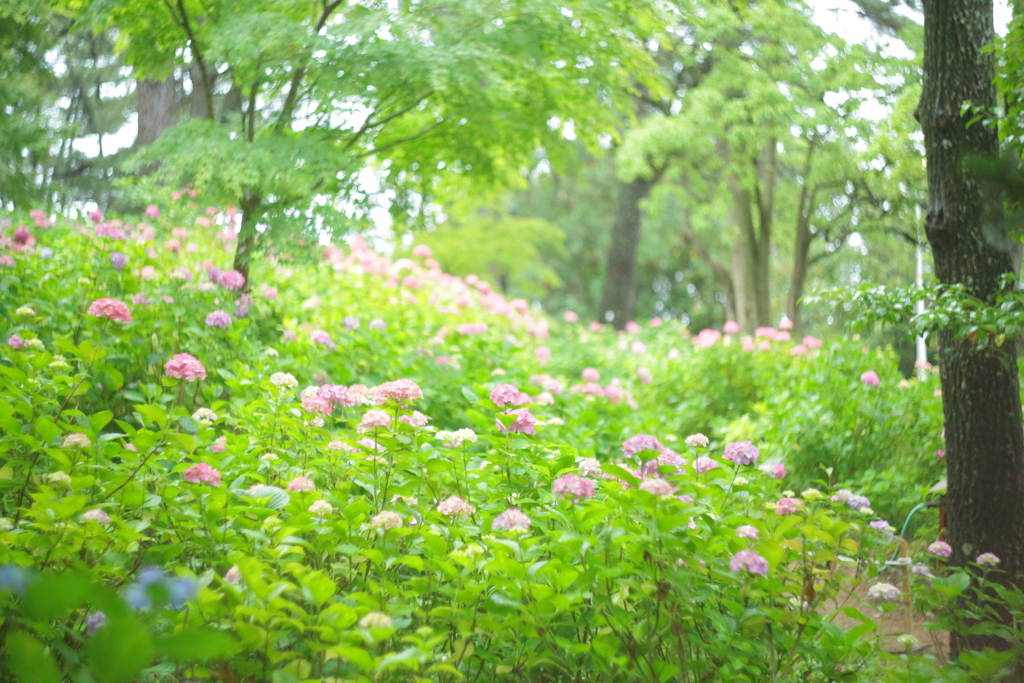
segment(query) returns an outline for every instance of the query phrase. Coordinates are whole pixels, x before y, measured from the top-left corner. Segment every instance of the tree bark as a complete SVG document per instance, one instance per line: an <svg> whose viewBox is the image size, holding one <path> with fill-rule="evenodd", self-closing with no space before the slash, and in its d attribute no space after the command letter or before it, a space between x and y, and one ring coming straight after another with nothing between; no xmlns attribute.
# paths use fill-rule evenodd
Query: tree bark
<svg viewBox="0 0 1024 683"><path fill-rule="evenodd" d="M616 329L623 329L632 318L635 299L635 272L642 220L641 201L646 198L661 176L662 170L656 170L650 178L638 177L627 183L619 183L619 200L615 219L612 230L611 243L608 254L604 289L598 319L602 322L611 322ZM606 315L611 312L610 321Z"/></svg>
<svg viewBox="0 0 1024 683"><path fill-rule="evenodd" d="M997 130L981 123L966 125L976 111L994 111L996 103L993 54L982 50L994 37L992 0L925 0L924 83L917 115L925 136L929 198L925 230L933 251L936 273L942 283L963 283L973 296L992 304L1002 276L1013 271L1010 243L1003 225L1000 199L987 193L963 162L974 157L995 157L998 152ZM1024 438L1015 345L1011 341L998 346L990 341L980 350L975 340L956 340L950 332L939 333L944 418L946 423L948 539L954 551L949 563L960 567L985 551L999 556L1006 579L1024 587ZM965 649L1008 646L997 637L959 633L952 638L953 656ZM961 105L970 102L970 110L961 115Z"/></svg>
<svg viewBox="0 0 1024 683"><path fill-rule="evenodd" d="M138 130L135 146L139 147L151 144L167 129L178 123L177 85L172 73L162 80L148 79L136 80L136 89Z"/></svg>
<svg viewBox="0 0 1024 683"><path fill-rule="evenodd" d="M192 91L190 97L190 117L199 119L208 118L214 118L214 109L211 100L216 79L215 72L210 79L210 83L206 83L206 75L202 65L195 59L190 66L189 72L192 85Z"/></svg>
<svg viewBox="0 0 1024 683"><path fill-rule="evenodd" d="M706 245L702 242L693 229L690 209L683 210L680 234L682 240L705 265L709 268L726 298L725 308L727 320L736 320L737 314L736 310L735 289L731 273L729 269L712 256Z"/></svg>
<svg viewBox="0 0 1024 683"><path fill-rule="evenodd" d="M250 274L250 266L257 234L256 226L260 207L262 203L261 198L247 190L240 204L242 216L233 264L233 269L241 273L245 278L244 291L251 291Z"/></svg>

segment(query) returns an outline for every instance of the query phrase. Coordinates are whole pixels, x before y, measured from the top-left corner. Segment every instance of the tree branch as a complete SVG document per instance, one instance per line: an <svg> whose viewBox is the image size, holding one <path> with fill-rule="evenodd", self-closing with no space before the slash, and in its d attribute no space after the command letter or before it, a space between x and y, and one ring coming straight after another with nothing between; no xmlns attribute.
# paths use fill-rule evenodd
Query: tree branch
<svg viewBox="0 0 1024 683"><path fill-rule="evenodd" d="M298 98L298 91L307 70L307 64L296 69L289 84L289 89L281 113L275 126L275 132L280 132L291 121ZM326 24L331 14L342 4L343 0L335 0L329 3L325 0L321 15L314 28L313 35L317 36Z"/></svg>

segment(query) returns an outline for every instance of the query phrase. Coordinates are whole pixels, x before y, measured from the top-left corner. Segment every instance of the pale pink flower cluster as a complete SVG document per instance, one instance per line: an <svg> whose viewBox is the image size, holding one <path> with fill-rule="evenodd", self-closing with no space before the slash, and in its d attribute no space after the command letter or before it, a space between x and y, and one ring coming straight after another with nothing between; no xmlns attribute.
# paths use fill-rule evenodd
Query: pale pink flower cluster
<svg viewBox="0 0 1024 683"><path fill-rule="evenodd" d="M319 329L310 333L310 340L327 347L333 350L337 349L336 345L332 340L329 333L323 330Z"/></svg>
<svg viewBox="0 0 1024 683"><path fill-rule="evenodd" d="M8 338L7 343L10 347L16 350L23 349L29 347L28 341L24 340L19 334L15 333Z"/></svg>
<svg viewBox="0 0 1024 683"><path fill-rule="evenodd" d="M878 374L874 370L870 370L863 373L860 378L861 382L869 386L875 387L879 386L880 382L880 378Z"/></svg>
<svg viewBox="0 0 1024 683"><path fill-rule="evenodd" d="M639 488L656 496L667 496L671 495L675 492L675 488L665 480L658 478L647 478L642 481Z"/></svg>
<svg viewBox="0 0 1024 683"><path fill-rule="evenodd" d="M245 286L245 277L239 272L235 270L221 271L217 274L216 282L226 289L235 291L240 290Z"/></svg>
<svg viewBox="0 0 1024 683"><path fill-rule="evenodd" d="M168 377L176 379L182 379L190 382L199 379L206 379L206 370L199 360L187 353L181 353L174 356L165 363L165 372Z"/></svg>
<svg viewBox="0 0 1024 683"><path fill-rule="evenodd" d="M365 413L362 417L360 428L363 431L388 427L391 421L391 416L385 411L377 409L373 409Z"/></svg>
<svg viewBox="0 0 1024 683"><path fill-rule="evenodd" d="M1000 558L993 553L987 552L979 555L975 560L977 564L984 566L997 566L1000 562Z"/></svg>
<svg viewBox="0 0 1024 683"><path fill-rule="evenodd" d="M685 439L685 445L690 448L707 447L710 442L707 436L701 433L696 433L689 436Z"/></svg>
<svg viewBox="0 0 1024 683"><path fill-rule="evenodd" d="M733 442L726 445L723 458L739 465L754 465L760 456L760 451L749 441L742 441L740 442Z"/></svg>
<svg viewBox="0 0 1024 683"><path fill-rule="evenodd" d="M302 396L301 403L305 410L315 415L330 416L333 411L333 405L330 400L318 394Z"/></svg>
<svg viewBox="0 0 1024 683"><path fill-rule="evenodd" d="M901 594L900 590L894 585L887 583L882 582L872 585L867 592L867 597L885 602L892 602L899 598Z"/></svg>
<svg viewBox="0 0 1024 683"><path fill-rule="evenodd" d="M698 474L702 474L713 469L720 467L719 463L713 459L707 456L699 456L695 462L695 468Z"/></svg>
<svg viewBox="0 0 1024 683"><path fill-rule="evenodd" d="M531 414L528 408L520 408L508 411L507 414L516 415L516 420L506 428L500 419L496 419L496 423L499 430L504 433L509 431L531 435L536 435L536 431L535 426L537 422L536 417Z"/></svg>
<svg viewBox="0 0 1024 683"><path fill-rule="evenodd" d="M595 487L593 482L587 479L571 474L567 474L554 480L552 489L554 493L564 496L572 497L576 499L586 499L595 496Z"/></svg>
<svg viewBox="0 0 1024 683"><path fill-rule="evenodd" d="M781 515L793 514L801 511L804 507L804 503L799 499L788 497L786 497L779 500L776 504L775 513Z"/></svg>
<svg viewBox="0 0 1024 683"><path fill-rule="evenodd" d="M270 375L270 382L282 390L291 389L297 387L298 383L297 379L291 373L277 372Z"/></svg>
<svg viewBox="0 0 1024 683"><path fill-rule="evenodd" d="M218 309L207 315L205 320L205 324L210 327L218 327L225 329L232 324L232 318L226 311Z"/></svg>
<svg viewBox="0 0 1024 683"><path fill-rule="evenodd" d="M472 515L475 509L464 500L457 496L452 496L438 504L437 509L442 514L451 517L455 517L463 515Z"/></svg>
<svg viewBox="0 0 1024 683"><path fill-rule="evenodd" d="M648 386L652 381L653 377L652 373L647 367L642 367L637 369L637 377L640 382Z"/></svg>
<svg viewBox="0 0 1024 683"><path fill-rule="evenodd" d="M122 322L126 323L131 322L132 318L127 306L122 301L112 298L101 298L92 302L89 307L87 313L92 316L97 317L104 317L116 322Z"/></svg>
<svg viewBox="0 0 1024 683"><path fill-rule="evenodd" d="M568 310L563 313L563 319L569 323L573 323L577 322L579 318L578 314L570 310Z"/></svg>
<svg viewBox="0 0 1024 683"><path fill-rule="evenodd" d="M80 433L72 433L65 436L63 443L63 447L82 449L88 448L93 444L87 435Z"/></svg>
<svg viewBox="0 0 1024 683"><path fill-rule="evenodd" d="M429 420L427 416L417 411L413 411L412 415L404 415L399 418L399 420L408 424L414 427L425 427Z"/></svg>
<svg viewBox="0 0 1024 683"><path fill-rule="evenodd" d="M510 531L529 531L531 524L530 517L516 508L509 508L497 516L492 523L493 530Z"/></svg>
<svg viewBox="0 0 1024 683"><path fill-rule="evenodd" d="M93 521L99 524L103 525L107 524L111 521L109 515L104 510L96 508L88 511L82 514L82 519L89 521Z"/></svg>
<svg viewBox="0 0 1024 683"><path fill-rule="evenodd" d="M624 453L627 457L631 457L642 451L663 451L665 448L658 439L653 436L644 434L638 434L626 440L623 445L623 449Z"/></svg>
<svg viewBox="0 0 1024 683"><path fill-rule="evenodd" d="M520 405L519 398L521 393L517 387L509 384L499 384L490 392L490 399L497 407L503 407L508 404L516 405Z"/></svg>
<svg viewBox="0 0 1024 683"><path fill-rule="evenodd" d="M719 342L722 338L722 333L714 329L703 329L693 338L692 343L699 348L709 348Z"/></svg>
<svg viewBox="0 0 1024 683"><path fill-rule="evenodd" d="M287 488L288 492L306 492L316 490L316 484L310 479L303 476L298 476L288 483Z"/></svg>
<svg viewBox="0 0 1024 683"><path fill-rule="evenodd" d="M947 543L943 541L936 541L929 545L927 549L928 552L933 555L944 558L949 558L952 553L952 547Z"/></svg>
<svg viewBox="0 0 1024 683"><path fill-rule="evenodd" d="M395 401L399 403L423 399L422 391L414 380L406 379L399 379L394 381L386 382L376 387L372 391L373 401L381 406L389 400Z"/></svg>
<svg viewBox="0 0 1024 683"><path fill-rule="evenodd" d="M585 382L598 382L600 379L600 375L599 371L591 367L589 367L584 369L581 373L581 379Z"/></svg>
<svg viewBox="0 0 1024 683"><path fill-rule="evenodd" d="M767 575L769 571L769 566L767 560L752 550L742 550L735 554L730 562L730 570L737 573L745 570L747 573L758 575Z"/></svg>
<svg viewBox="0 0 1024 683"><path fill-rule="evenodd" d="M773 464L765 464L760 469L771 478L781 479L786 477L787 473L786 469L783 463L775 463Z"/></svg>
<svg viewBox="0 0 1024 683"><path fill-rule="evenodd" d="M740 328L737 322L733 321L727 321L723 327L723 331L727 334L736 334L740 332Z"/></svg>
<svg viewBox="0 0 1024 683"><path fill-rule="evenodd" d="M402 527L403 523L403 519L399 514L392 511L384 510L373 517L370 522L371 527L383 529L384 531Z"/></svg>
<svg viewBox="0 0 1024 683"><path fill-rule="evenodd" d="M191 483L205 483L214 487L219 487L221 480L221 473L205 463L200 463L186 469L182 475L183 479Z"/></svg>
<svg viewBox="0 0 1024 683"><path fill-rule="evenodd" d="M750 540L756 540L760 538L760 533L758 529L750 525L743 525L738 527L736 533L737 537Z"/></svg>
<svg viewBox="0 0 1024 683"><path fill-rule="evenodd" d="M488 331L488 326L482 322L472 322L470 323L464 323L457 326L456 330L459 334L466 335L472 335L483 334Z"/></svg>

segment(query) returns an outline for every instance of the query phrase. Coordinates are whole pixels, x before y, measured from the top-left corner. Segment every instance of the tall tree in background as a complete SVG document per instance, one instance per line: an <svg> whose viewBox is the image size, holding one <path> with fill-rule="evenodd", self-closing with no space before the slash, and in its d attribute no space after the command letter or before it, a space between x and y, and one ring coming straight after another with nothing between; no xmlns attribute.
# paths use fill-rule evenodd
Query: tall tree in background
<svg viewBox="0 0 1024 683"><path fill-rule="evenodd" d="M994 56L984 48L994 39L993 0L924 0L924 86L917 114L925 136L929 198L925 231L933 251L936 273L942 283L964 285L972 296L993 304L1003 276L1013 273L1011 243L1004 225L1001 198L990 194L966 164L974 158L995 159L1000 148L996 129L971 119L995 111ZM949 541L953 549L951 564L961 567L981 552L993 552L1001 558L1006 577L1024 587L1024 441L1016 346L1011 340L1001 344L990 341L979 348L975 339L957 339L949 332L940 334L940 361L946 430L948 487L947 500ZM954 634L953 651L1002 645L997 636Z"/></svg>

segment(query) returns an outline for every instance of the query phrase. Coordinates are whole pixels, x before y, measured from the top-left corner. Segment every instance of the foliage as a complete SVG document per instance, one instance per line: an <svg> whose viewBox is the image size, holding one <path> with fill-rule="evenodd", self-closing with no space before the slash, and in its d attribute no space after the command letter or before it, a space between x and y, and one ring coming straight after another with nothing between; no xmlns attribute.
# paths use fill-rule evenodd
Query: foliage
<svg viewBox="0 0 1024 683"><path fill-rule="evenodd" d="M684 343L677 328L644 330L620 354L606 332L552 325L519 303L407 259L391 262L355 241L348 252L329 245L323 259L303 265L284 255L257 266L268 285L247 298L213 268L231 252L230 213L197 216L187 193L145 224L113 222L32 229L1 273L6 345L0 372L0 415L4 528L0 563L43 573L78 572L107 593L81 593L55 613L32 613L26 597L8 598L32 639L7 636L10 661L44 649L67 676L106 661L92 649L106 626L86 635L86 619L98 608L118 609L109 590L140 606L135 585L149 581L148 566L196 583L199 593L169 609L123 615L137 626L134 666L176 680L440 679L524 677L539 681L579 675L596 680L830 679L853 676L878 658L871 619L853 608L864 626L845 632L832 625L831 599L880 570L894 549L873 513L830 500L831 484L786 503L797 480L773 478L757 467L792 455L789 441L775 448L757 433L766 456L728 462L722 447L742 417L740 404L760 382L789 382L810 367L848 377L861 368L852 345L795 357L781 334L767 351L745 351L741 342L690 345L673 355L664 347ZM363 388L403 377L415 380L424 398L344 407L316 401L326 395L363 396ZM720 392L722 403L705 405L703 415L736 414L709 445L682 443L692 416ZM706 376L704 399L669 386L671 364ZM196 382L168 375L166 362L180 352L194 354L206 371ZM95 302L105 297L131 301L129 323L101 317ZM636 362L669 364L656 385L632 379ZM591 361L603 370L607 385L566 385ZM506 530L498 518L514 506L529 517L529 530ZM224 634L206 651L190 635L196 627ZM551 377L538 374L545 358L536 336L551 344ZM226 328L203 322L215 309L229 313ZM758 540L735 536L744 524L756 528ZM709 455L719 467L696 469L697 459ZM473 438L441 433L438 429L471 429ZM118 271L112 251L126 255L127 265ZM672 450L640 432L660 433ZM712 384L732 373L735 385ZM430 417L423 427L413 409Z"/></svg>

